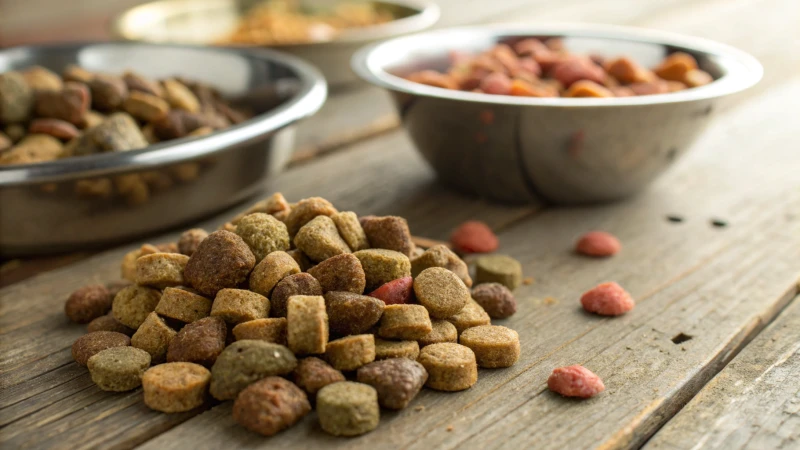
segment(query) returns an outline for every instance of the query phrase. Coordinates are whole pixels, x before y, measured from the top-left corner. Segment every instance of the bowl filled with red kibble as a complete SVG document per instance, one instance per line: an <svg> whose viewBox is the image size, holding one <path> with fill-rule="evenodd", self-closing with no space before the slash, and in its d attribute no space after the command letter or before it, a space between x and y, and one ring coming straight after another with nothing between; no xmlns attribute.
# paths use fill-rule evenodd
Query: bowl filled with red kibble
<svg viewBox="0 0 800 450"><path fill-rule="evenodd" d="M502 25L438 30L390 40L363 48L353 59L352 67L362 78L389 91L415 145L444 183L467 193L507 203L547 203L572 204L604 202L626 198L640 191L689 149L713 117L720 99L751 87L759 81L764 70L755 58L731 46L699 38L651 30L603 25L577 24L542 26Z"/></svg>

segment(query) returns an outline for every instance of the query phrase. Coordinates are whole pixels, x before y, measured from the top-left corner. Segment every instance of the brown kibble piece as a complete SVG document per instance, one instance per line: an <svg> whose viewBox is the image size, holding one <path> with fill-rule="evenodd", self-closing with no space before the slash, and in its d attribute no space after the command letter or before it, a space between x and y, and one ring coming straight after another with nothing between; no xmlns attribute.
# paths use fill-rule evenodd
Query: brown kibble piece
<svg viewBox="0 0 800 450"><path fill-rule="evenodd" d="M168 287L163 292L160 300L155 309L155 312L162 316L177 320L186 323L190 323L206 317L210 314L212 306L212 301L200 295L184 289Z"/></svg>
<svg viewBox="0 0 800 450"><path fill-rule="evenodd" d="M178 361L195 363L210 368L225 348L227 333L225 321L218 317L208 317L188 324L181 329L170 343L166 355L167 362L178 362Z"/></svg>
<svg viewBox="0 0 800 450"><path fill-rule="evenodd" d="M372 248L377 248L393 250L403 254L409 256L414 247L408 225L406 219L398 216L386 216L382 217L371 217L365 220L362 225L368 241Z"/></svg>
<svg viewBox="0 0 800 450"><path fill-rule="evenodd" d="M131 94L135 92L139 92L159 97L164 96L163 88L156 82L140 74L130 71L128 71L123 74L122 78Z"/></svg>
<svg viewBox="0 0 800 450"><path fill-rule="evenodd" d="M345 377L340 371L335 369L321 359L314 357L308 357L301 360L293 373L293 379L296 384L311 396L315 396L320 389L330 384L337 382L345 381Z"/></svg>
<svg viewBox="0 0 800 450"><path fill-rule="evenodd" d="M667 56L654 70L655 74L663 79L673 81L684 81L685 75L690 71L698 68L697 62L694 57L684 52L676 52Z"/></svg>
<svg viewBox="0 0 800 450"><path fill-rule="evenodd" d="M283 279L291 275L300 273L300 268L295 260L285 252L281 251L277 251L267 255L253 270L249 278L249 289L268 297L270 296L275 286Z"/></svg>
<svg viewBox="0 0 800 450"><path fill-rule="evenodd" d="M165 361L168 349L177 332L167 325L155 312L151 312L137 330L131 339L131 346L147 351L150 354L152 363L159 363Z"/></svg>
<svg viewBox="0 0 800 450"><path fill-rule="evenodd" d="M211 376L210 371L206 368L196 364L185 362L171 362L152 367L145 372L142 377L143 397L145 405L154 410L166 413L173 413L189 411L202 405L205 401Z"/></svg>
<svg viewBox="0 0 800 450"><path fill-rule="evenodd" d="M302 271L306 271L310 269L314 264L308 258L301 250L297 249L293 249L286 252L288 254L295 260Z"/></svg>
<svg viewBox="0 0 800 450"><path fill-rule="evenodd" d="M134 117L145 122L150 122L159 120L166 116L169 110L169 105L166 101L159 97L154 95L138 91L133 91L124 100L122 107L124 110Z"/></svg>
<svg viewBox="0 0 800 450"><path fill-rule="evenodd" d="M124 112L115 112L98 125L86 132L85 136L89 139L93 147L100 151L111 152L135 150L147 147L149 144L134 119L128 114ZM137 174L129 174L136 176L130 179L140 178ZM146 187L143 182L139 180L140 184Z"/></svg>
<svg viewBox="0 0 800 450"><path fill-rule="evenodd" d="M467 287L471 287L473 283L466 263L451 250L444 245L440 244L429 248L417 257L411 260L411 273L413 277L416 277L424 270L431 267L441 267L449 270L456 274L464 283Z"/></svg>
<svg viewBox="0 0 800 450"><path fill-rule="evenodd" d="M127 280L120 280L108 283L107 282L106 286L111 296L112 300L116 295L118 293L123 289L127 287L132 285L133 283Z"/></svg>
<svg viewBox="0 0 800 450"><path fill-rule="evenodd" d="M20 141L17 145L6 151L0 154L0 165L15 164L28 164L55 160L61 156L63 151L63 145L59 140L51 136L43 134L29 134Z"/></svg>
<svg viewBox="0 0 800 450"><path fill-rule="evenodd" d="M323 430L335 436L357 436L373 430L378 426L380 416L377 392L373 387L365 384L345 381L328 385L318 391L317 400L317 413Z"/></svg>
<svg viewBox="0 0 800 450"><path fill-rule="evenodd" d="M426 386L440 391L458 391L468 389L477 381L477 366L474 352L466 346L454 343L439 343L424 347L420 352L418 360L425 368L428 374Z"/></svg>
<svg viewBox="0 0 800 450"><path fill-rule="evenodd" d="M634 93L636 95L652 95L668 93L669 91L669 87L666 81L659 79L651 82L641 83L635 83L628 86Z"/></svg>
<svg viewBox="0 0 800 450"><path fill-rule="evenodd" d="M363 293L366 285L366 276L360 260L352 254L346 253L329 258L312 268L308 269L308 273L318 280L323 292L340 291L344 291L359 294Z"/></svg>
<svg viewBox="0 0 800 450"><path fill-rule="evenodd" d="M122 105L124 100L128 95L128 90L126 84L121 77L104 74L96 74L88 84L91 91L93 109L101 111L113 111L119 109Z"/></svg>
<svg viewBox="0 0 800 450"><path fill-rule="evenodd" d="M87 326L87 332L90 333L97 331L105 331L116 332L131 336L136 331L122 324L112 317L114 316L108 313L107 315L101 316L91 321Z"/></svg>
<svg viewBox="0 0 800 450"><path fill-rule="evenodd" d="M480 257L476 262L476 284L491 282L497 282L504 285L512 291L518 287L521 282L522 276L522 269L520 263L515 259L510 256L495 254Z"/></svg>
<svg viewBox="0 0 800 450"><path fill-rule="evenodd" d="M178 243L178 250L180 253L191 257L197 249L199 245L209 234L204 230L199 228L195 228L186 231L180 235Z"/></svg>
<svg viewBox="0 0 800 450"><path fill-rule="evenodd" d="M293 371L297 365L297 361L293 353L284 346L263 341L251 340L242 340L231 343L219 356L211 369L212 377L210 387L211 394L218 400L227 400L236 398L240 391L257 380L270 376L286 375Z"/></svg>
<svg viewBox="0 0 800 450"><path fill-rule="evenodd" d="M80 288L71 294L65 304L65 313L71 321L82 324L87 323L106 314L110 311L113 298L106 287L102 285L88 285Z"/></svg>
<svg viewBox="0 0 800 450"><path fill-rule="evenodd" d="M508 288L501 284L492 282L480 284L472 289L472 297L474 301L478 303L491 318L496 319L504 319L509 317L515 313L517 308L517 302L513 294Z"/></svg>
<svg viewBox="0 0 800 450"><path fill-rule="evenodd" d="M422 338L432 331L432 324L427 309L421 305L405 304L387 305L384 309L380 322L378 333L379 337L391 339L416 340Z"/></svg>
<svg viewBox="0 0 800 450"><path fill-rule="evenodd" d="M478 365L483 368L502 368L509 367L516 363L520 354L520 345L518 333L514 330L502 326L490 325L485 325L470 328L464 331L459 338L459 342L473 351Z"/></svg>
<svg viewBox="0 0 800 450"><path fill-rule="evenodd" d="M120 274L123 279L133 282L135 282L136 278L136 261L142 254L141 249L137 249L129 252L125 254L122 261L120 269Z"/></svg>
<svg viewBox="0 0 800 450"><path fill-rule="evenodd" d="M376 355L376 360L380 360L394 358L407 358L413 360L417 360L420 352L420 348L418 342L414 340L402 341L390 341L377 338L375 339Z"/></svg>
<svg viewBox="0 0 800 450"><path fill-rule="evenodd" d="M286 317L288 300L291 296L298 295L306 295L317 296L323 294L323 290L316 278L308 273L297 273L283 278L274 288L271 295L270 306L270 312L272 317Z"/></svg>
<svg viewBox="0 0 800 450"><path fill-rule="evenodd" d="M64 120L47 118L40 118L38 119L34 119L29 126L28 131L31 133L46 134L62 140L69 140L79 136L80 132L74 125Z"/></svg>
<svg viewBox="0 0 800 450"><path fill-rule="evenodd" d="M627 57L621 57L607 62L605 65L606 71L617 80L624 84L628 84L640 82L648 82L654 80L654 74L631 59Z"/></svg>
<svg viewBox="0 0 800 450"><path fill-rule="evenodd" d="M190 257L177 253L154 253L139 257L136 261L136 268L137 272L136 279L137 284L155 287L160 289L177 286L185 284L183 274Z"/></svg>
<svg viewBox="0 0 800 450"><path fill-rule="evenodd" d="M322 262L337 255L351 253L350 249L339 234L336 226L332 219L327 216L321 215L316 217L304 225L297 233L294 238L295 245L311 260L317 262Z"/></svg>
<svg viewBox="0 0 800 450"><path fill-rule="evenodd" d="M349 336L331 341L326 345L325 358L335 369L343 371L352 371L375 360L375 344L374 335L370 334L362 334Z"/></svg>
<svg viewBox="0 0 800 450"><path fill-rule="evenodd" d="M37 94L35 107L36 113L39 117L61 119L78 126L82 124L85 114L88 112L91 101L91 95L87 86L81 83L67 82L61 91L42 91Z"/></svg>
<svg viewBox="0 0 800 450"><path fill-rule="evenodd" d="M564 97L581 98L581 97L598 98L614 97L614 93L607 88L591 80L579 80L571 85L569 89L564 93Z"/></svg>
<svg viewBox="0 0 800 450"><path fill-rule="evenodd" d="M196 251L190 258L184 271L184 277L193 287L203 294L213 296L221 289L235 287L247 279L256 262L255 257L245 242L237 235L227 231L221 230L212 233L200 243Z"/></svg>
<svg viewBox="0 0 800 450"><path fill-rule="evenodd" d="M70 64L63 70L62 75L65 81L70 82L75 82L87 84L93 79L95 75L91 72L76 65Z"/></svg>
<svg viewBox="0 0 800 450"><path fill-rule="evenodd" d="M331 335L344 336L365 333L379 321L384 309L384 303L379 299L350 292L333 291L324 294Z"/></svg>
<svg viewBox="0 0 800 450"><path fill-rule="evenodd" d="M147 287L136 285L132 285L121 290L115 297L112 304L112 312L115 319L124 325L137 330L150 313L154 311L160 299L161 295L159 291Z"/></svg>
<svg viewBox="0 0 800 450"><path fill-rule="evenodd" d="M109 331L95 331L82 336L76 340L72 346L72 357L80 366L86 366L89 358L103 350L114 347L130 346L131 341L129 337L121 333Z"/></svg>
<svg viewBox="0 0 800 450"><path fill-rule="evenodd" d="M383 249L369 249L356 252L354 254L359 260L364 271L366 280L365 292L370 292L378 288L388 282L397 279L411 276L411 263L407 256L401 253L395 251Z"/></svg>
<svg viewBox="0 0 800 450"><path fill-rule="evenodd" d="M219 317L225 320L227 324L232 325L261 318L266 318L269 314L270 304L268 298L255 292L241 289L231 289L229 288L220 290L215 297L210 314L213 317Z"/></svg>
<svg viewBox="0 0 800 450"><path fill-rule="evenodd" d="M274 216L276 213L290 210L291 208L282 193L278 192L265 199L259 201L249 207L248 209L231 219L231 223L235 225L243 218L248 215L255 213L262 213L269 214Z"/></svg>
<svg viewBox="0 0 800 450"><path fill-rule="evenodd" d="M285 225L271 215L263 213L254 213L244 217L237 222L235 233L241 237L248 245L255 256L257 261L261 261L269 254L276 251L285 251L290 249L290 239Z"/></svg>
<svg viewBox="0 0 800 450"><path fill-rule="evenodd" d="M296 354L324 354L328 339L329 332L328 325L328 319L323 296L298 296L289 297L287 312L287 340L289 348Z"/></svg>
<svg viewBox="0 0 800 450"><path fill-rule="evenodd" d="M350 211L345 212L339 212L331 216L337 228L340 235L344 240L352 251L364 250L371 247L364 230L355 213Z"/></svg>
<svg viewBox="0 0 800 450"><path fill-rule="evenodd" d="M458 332L455 326L451 323L445 320L432 320L432 331L425 336L419 339L418 342L421 347L437 343L448 342L458 342Z"/></svg>
<svg viewBox="0 0 800 450"><path fill-rule="evenodd" d="M330 216L338 212L331 203L324 199L319 197L313 197L301 200L291 208L291 211L285 221L288 230L291 237L294 237L304 225L319 215Z"/></svg>
<svg viewBox="0 0 800 450"><path fill-rule="evenodd" d="M272 436L283 430L292 426L310 412L311 407L305 393L293 383L279 377L268 377L250 385L241 392L236 399L233 406L233 417L235 421L249 430L267 436Z"/></svg>
<svg viewBox="0 0 800 450"><path fill-rule="evenodd" d="M34 91L57 91L63 89L63 83L60 77L55 73L39 65L26 68L22 73L26 83Z"/></svg>
<svg viewBox="0 0 800 450"><path fill-rule="evenodd" d="M0 74L0 123L10 124L11 123L26 122L29 118L35 99L35 93L26 82L22 73L15 71L10 71Z"/></svg>
<svg viewBox="0 0 800 450"><path fill-rule="evenodd" d="M183 110L194 113L198 112L200 109L200 104L197 98L190 89L180 82L174 79L167 79L162 82L164 90L164 96L167 101L174 108Z"/></svg>
<svg viewBox="0 0 800 450"><path fill-rule="evenodd" d="M101 389L105 391L118 392L129 391L135 389L141 385L141 378L150 365L150 356L146 351L128 346L109 348L104 350L89 358L87 365L93 382Z"/></svg>
<svg viewBox="0 0 800 450"><path fill-rule="evenodd" d="M283 317L277 318L267 318L257 319L237 324L232 331L236 340L261 340L287 346L286 332L287 334L287 320Z"/></svg>
<svg viewBox="0 0 800 450"><path fill-rule="evenodd" d="M456 274L444 268L438 267L431 267L421 272L414 280L414 291L420 304L425 307L432 318L444 319L452 316L461 311L470 299L470 294L469 290Z"/></svg>
<svg viewBox="0 0 800 450"><path fill-rule="evenodd" d="M491 320L490 317L482 307L478 303L471 299L466 306L457 314L446 319L447 321L452 323L456 328L459 334L463 332L465 329L477 326L490 324Z"/></svg>
<svg viewBox="0 0 800 450"><path fill-rule="evenodd" d="M389 409L399 410L405 408L419 392L425 383L428 377L427 371L420 363L406 358L394 358L380 361L376 361L358 369L357 378L358 382L370 385L376 389L380 406Z"/></svg>

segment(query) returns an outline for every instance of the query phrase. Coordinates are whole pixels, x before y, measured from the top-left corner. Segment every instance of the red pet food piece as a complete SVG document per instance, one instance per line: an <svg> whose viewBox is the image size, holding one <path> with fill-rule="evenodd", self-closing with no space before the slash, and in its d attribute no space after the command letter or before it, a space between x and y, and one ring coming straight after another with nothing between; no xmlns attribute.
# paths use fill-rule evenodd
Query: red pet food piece
<svg viewBox="0 0 800 450"><path fill-rule="evenodd" d="M576 252L583 255L598 257L604 257L611 256L617 253L621 250L621 243L617 238L609 233L601 231L592 231L583 235L576 243Z"/></svg>
<svg viewBox="0 0 800 450"><path fill-rule="evenodd" d="M413 303L412 299L413 291L413 277L404 277L387 282L372 292L368 294L369 296L380 299L387 305Z"/></svg>
<svg viewBox="0 0 800 450"><path fill-rule="evenodd" d="M635 303L631 296L618 284L614 282L607 282L601 284L586 292L581 297L581 303L584 309L589 312L607 316L615 316L623 314L633 309L635 305Z"/></svg>
<svg viewBox="0 0 800 450"><path fill-rule="evenodd" d="M463 253L489 253L495 251L499 245L497 237L489 227L485 223L478 221L467 221L458 227L451 236L451 243L456 251Z"/></svg>
<svg viewBox="0 0 800 450"><path fill-rule="evenodd" d="M594 373L580 365L571 365L573 366L562 367L554 369L548 380L548 388L553 391L567 397L589 398L604 391L605 387L601 379Z"/></svg>

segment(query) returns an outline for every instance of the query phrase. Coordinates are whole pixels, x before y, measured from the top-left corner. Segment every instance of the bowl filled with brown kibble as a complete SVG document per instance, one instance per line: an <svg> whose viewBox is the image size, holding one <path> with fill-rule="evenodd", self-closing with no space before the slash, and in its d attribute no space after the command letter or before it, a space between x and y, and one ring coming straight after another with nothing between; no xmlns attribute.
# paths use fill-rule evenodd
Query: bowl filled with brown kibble
<svg viewBox="0 0 800 450"><path fill-rule="evenodd" d="M444 183L470 194L510 203L597 203L625 198L642 190L689 148L711 119L721 98L753 86L761 77L764 69L752 56L726 45L703 39L656 31L604 25L577 24L524 26L506 25L438 30L394 39L364 48L352 60L353 69L364 79L390 91L410 137Z"/></svg>

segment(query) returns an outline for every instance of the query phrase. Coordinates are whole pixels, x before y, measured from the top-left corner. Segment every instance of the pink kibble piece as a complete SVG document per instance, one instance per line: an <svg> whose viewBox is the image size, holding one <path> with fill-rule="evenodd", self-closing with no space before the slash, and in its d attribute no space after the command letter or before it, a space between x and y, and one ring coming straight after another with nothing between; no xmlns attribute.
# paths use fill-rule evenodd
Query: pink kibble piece
<svg viewBox="0 0 800 450"><path fill-rule="evenodd" d="M581 303L584 309L589 312L607 316L615 316L623 314L633 309L635 305L634 301L628 292L627 292L618 284L614 282L604 282L584 293L581 297Z"/></svg>
<svg viewBox="0 0 800 450"><path fill-rule="evenodd" d="M609 233L601 231L591 231L580 237L576 244L576 252L583 255L598 257L606 257L611 256L617 253L621 250L621 243L616 237Z"/></svg>
<svg viewBox="0 0 800 450"><path fill-rule="evenodd" d="M369 296L380 299L387 305L412 303L413 287L413 277L404 277L387 282L372 292L368 294Z"/></svg>
<svg viewBox="0 0 800 450"><path fill-rule="evenodd" d="M553 391L567 397L589 398L604 391L605 387L602 380L595 374L581 365L571 365L573 366L562 367L554 369L548 380L548 388Z"/></svg>
<svg viewBox="0 0 800 450"><path fill-rule="evenodd" d="M510 92L512 83L510 78L505 74L498 72L493 72L485 77L481 82L480 89L489 94L504 95L508 95Z"/></svg>

